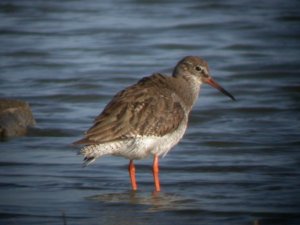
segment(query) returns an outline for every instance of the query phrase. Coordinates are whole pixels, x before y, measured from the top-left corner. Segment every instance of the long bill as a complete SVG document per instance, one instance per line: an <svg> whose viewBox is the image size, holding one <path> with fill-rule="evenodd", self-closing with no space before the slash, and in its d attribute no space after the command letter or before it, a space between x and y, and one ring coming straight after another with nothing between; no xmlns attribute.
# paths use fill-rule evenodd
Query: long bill
<svg viewBox="0 0 300 225"><path fill-rule="evenodd" d="M231 98L232 100L236 101L236 100L232 94L231 94L227 91L220 85L210 77L211 78L206 79L205 82L213 87L217 89L225 95Z"/></svg>

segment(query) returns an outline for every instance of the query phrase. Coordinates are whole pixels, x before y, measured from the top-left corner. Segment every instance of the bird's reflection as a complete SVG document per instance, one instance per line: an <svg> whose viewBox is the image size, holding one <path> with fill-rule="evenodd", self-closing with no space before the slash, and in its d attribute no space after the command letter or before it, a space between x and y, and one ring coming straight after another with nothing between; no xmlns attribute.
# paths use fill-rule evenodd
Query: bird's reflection
<svg viewBox="0 0 300 225"><path fill-rule="evenodd" d="M155 192L149 193L137 191L128 191L130 192L118 193L106 193L89 197L87 198L94 201L98 201L102 203L117 203L128 204L141 205L148 206L148 211L176 210L181 209L186 209L192 206L193 200L191 199L185 198L178 195L169 193Z"/></svg>

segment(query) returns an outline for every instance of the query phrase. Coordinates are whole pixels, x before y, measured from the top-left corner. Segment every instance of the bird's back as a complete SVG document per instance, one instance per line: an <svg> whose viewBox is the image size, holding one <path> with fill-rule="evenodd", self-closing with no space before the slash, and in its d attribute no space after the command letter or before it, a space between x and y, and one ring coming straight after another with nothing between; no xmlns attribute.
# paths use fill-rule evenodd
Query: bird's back
<svg viewBox="0 0 300 225"><path fill-rule="evenodd" d="M113 98L108 104L100 115L96 117L94 124L86 133L84 138L74 143L77 144L86 144L84 145L97 144L135 138L138 136L162 136L166 134L174 132L179 126L182 121L187 119L187 115L178 96L172 91L171 82L172 77L168 77L160 74L153 74L152 76L143 78L136 84L125 89L117 94Z"/></svg>

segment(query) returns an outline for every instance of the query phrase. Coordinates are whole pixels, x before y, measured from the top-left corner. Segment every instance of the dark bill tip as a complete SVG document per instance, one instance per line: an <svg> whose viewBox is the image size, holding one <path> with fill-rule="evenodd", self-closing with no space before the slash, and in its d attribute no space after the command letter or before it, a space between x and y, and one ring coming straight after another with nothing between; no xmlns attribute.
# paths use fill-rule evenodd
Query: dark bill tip
<svg viewBox="0 0 300 225"><path fill-rule="evenodd" d="M213 87L217 89L225 95L229 97L233 100L236 101L235 97L227 91L224 88L211 78L208 79L204 81Z"/></svg>

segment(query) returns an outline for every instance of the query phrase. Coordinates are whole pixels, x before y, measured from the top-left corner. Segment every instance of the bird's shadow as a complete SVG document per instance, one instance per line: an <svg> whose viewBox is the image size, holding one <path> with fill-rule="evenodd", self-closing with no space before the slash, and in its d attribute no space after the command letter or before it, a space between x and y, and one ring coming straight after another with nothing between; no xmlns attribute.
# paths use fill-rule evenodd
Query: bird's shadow
<svg viewBox="0 0 300 225"><path fill-rule="evenodd" d="M100 202L104 204L123 204L138 205L142 205L146 207L148 212L162 211L167 210L177 210L190 209L196 201L190 198L186 198L177 194L157 192L148 193L144 192L136 191L128 191L121 193L108 193L87 197L87 199L94 201Z"/></svg>

